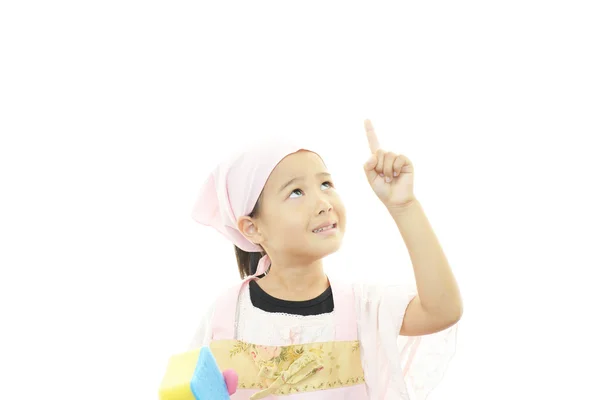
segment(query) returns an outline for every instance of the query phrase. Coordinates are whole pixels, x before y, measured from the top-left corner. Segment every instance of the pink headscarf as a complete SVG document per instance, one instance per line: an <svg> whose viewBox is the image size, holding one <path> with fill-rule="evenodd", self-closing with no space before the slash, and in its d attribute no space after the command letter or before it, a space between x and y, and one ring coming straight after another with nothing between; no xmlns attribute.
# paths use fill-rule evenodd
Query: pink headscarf
<svg viewBox="0 0 600 400"><path fill-rule="evenodd" d="M219 164L212 172L202 186L192 212L192 218L201 224L213 227L241 249L247 252L258 252L262 251L261 247L246 239L238 229L237 224L238 217L247 216L253 210L270 174L283 158L300 150L312 150L287 142L278 142L262 143L251 149L234 154L230 159ZM251 276L256 276L266 272L271 263L269 257L265 254L259 261L256 273Z"/></svg>

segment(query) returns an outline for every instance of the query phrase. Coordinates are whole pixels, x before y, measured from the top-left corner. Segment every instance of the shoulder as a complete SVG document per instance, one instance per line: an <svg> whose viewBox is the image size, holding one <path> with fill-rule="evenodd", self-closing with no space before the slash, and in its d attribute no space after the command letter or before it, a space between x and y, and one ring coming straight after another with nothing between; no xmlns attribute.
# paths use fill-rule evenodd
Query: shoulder
<svg viewBox="0 0 600 400"><path fill-rule="evenodd" d="M386 284L381 284L358 282L354 282L349 284L354 294L356 302L360 304L369 303L393 303L408 304L417 293L416 285L412 283Z"/></svg>
<svg viewBox="0 0 600 400"><path fill-rule="evenodd" d="M212 320L215 309L216 303L214 299L204 308L201 314L195 331L188 345L188 350L196 349L208 344L210 340L210 333L212 329Z"/></svg>
<svg viewBox="0 0 600 400"><path fill-rule="evenodd" d="M217 296L211 300L205 302L203 307L199 307L201 310L198 319L197 327L189 344L187 349L195 349L201 347L210 343L214 322L215 315L219 315L219 313L223 311L225 307L229 306L233 307L237 301L237 294L236 290L241 286L237 283L219 291Z"/></svg>
<svg viewBox="0 0 600 400"><path fill-rule="evenodd" d="M350 285L353 289L355 304L357 322L360 326L361 336L364 338L371 334L375 335L378 332L388 332L394 340L400 330L408 306L417 294L416 286L410 283L388 284L377 284L371 283L355 282Z"/></svg>

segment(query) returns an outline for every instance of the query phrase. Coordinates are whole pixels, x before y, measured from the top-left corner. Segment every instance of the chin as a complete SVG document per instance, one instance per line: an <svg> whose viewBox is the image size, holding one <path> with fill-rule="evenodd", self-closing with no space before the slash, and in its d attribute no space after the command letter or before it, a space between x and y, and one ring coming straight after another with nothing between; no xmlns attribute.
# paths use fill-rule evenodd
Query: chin
<svg viewBox="0 0 600 400"><path fill-rule="evenodd" d="M340 237L336 238L330 238L328 239L333 239L327 243L322 243L320 247L324 249L326 253L323 257L332 254L336 252L341 248L342 244L342 240L343 238L341 234Z"/></svg>

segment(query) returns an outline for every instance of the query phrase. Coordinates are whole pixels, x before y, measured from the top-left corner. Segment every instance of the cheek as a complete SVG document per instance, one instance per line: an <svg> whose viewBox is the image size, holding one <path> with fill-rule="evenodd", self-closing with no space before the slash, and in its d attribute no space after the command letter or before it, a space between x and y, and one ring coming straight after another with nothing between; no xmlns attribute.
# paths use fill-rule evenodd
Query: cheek
<svg viewBox="0 0 600 400"><path fill-rule="evenodd" d="M298 251L306 248L306 247L311 241L310 235L315 235L308 231L308 227L304 224L298 221L286 219L288 220L281 221L277 228L277 232L273 232L274 236L272 242L276 247L283 249L287 249L290 251Z"/></svg>
<svg viewBox="0 0 600 400"><path fill-rule="evenodd" d="M346 229L345 228L346 218L346 210L344 204L340 201L339 201L336 208L338 217L342 226L342 230Z"/></svg>
<svg viewBox="0 0 600 400"><path fill-rule="evenodd" d="M295 220L288 220L285 224L285 232L281 232L285 235L285 234L288 234L292 236L297 236L306 234L308 228L305 221ZM285 239L285 237L281 238Z"/></svg>
<svg viewBox="0 0 600 400"><path fill-rule="evenodd" d="M306 221L302 220L299 215L292 212L283 217L283 215L275 217L271 223L270 234L278 242L284 244L290 237L298 238L306 234L307 229Z"/></svg>

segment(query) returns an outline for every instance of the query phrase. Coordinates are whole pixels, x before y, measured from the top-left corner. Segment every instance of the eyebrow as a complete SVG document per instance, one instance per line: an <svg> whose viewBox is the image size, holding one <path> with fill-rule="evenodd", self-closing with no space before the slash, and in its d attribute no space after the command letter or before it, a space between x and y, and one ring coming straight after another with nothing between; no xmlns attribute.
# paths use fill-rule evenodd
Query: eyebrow
<svg viewBox="0 0 600 400"><path fill-rule="evenodd" d="M283 191L286 187L290 185L296 181L300 180L304 180L304 177L297 177L292 179L280 187L279 192ZM326 176L330 177L331 176L330 173L326 172L316 173L315 177Z"/></svg>

